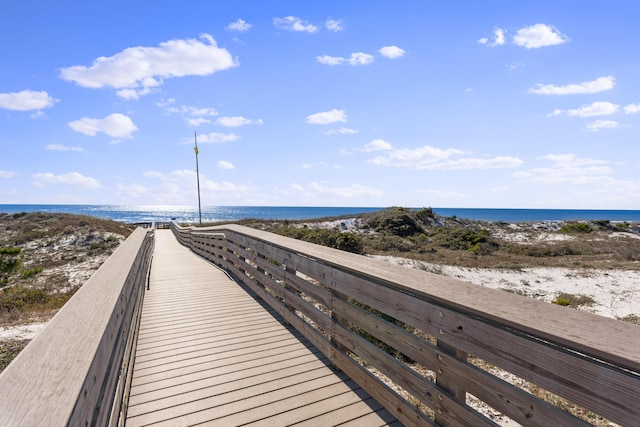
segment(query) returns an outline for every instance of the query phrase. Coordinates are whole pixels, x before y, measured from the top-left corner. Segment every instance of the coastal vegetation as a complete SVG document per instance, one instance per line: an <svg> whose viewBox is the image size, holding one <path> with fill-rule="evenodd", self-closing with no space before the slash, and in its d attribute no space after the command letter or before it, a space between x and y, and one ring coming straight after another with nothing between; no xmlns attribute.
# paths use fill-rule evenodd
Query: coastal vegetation
<svg viewBox="0 0 640 427"><path fill-rule="evenodd" d="M441 274L442 265L517 271L535 267L561 267L583 272L594 268L605 269L640 270L640 223L613 223L607 220L510 224L498 222L487 222L436 215L431 208L415 209L393 207L387 209L353 216L300 221L276 221L251 219L235 222L248 226L345 251L373 256L395 256L431 264L429 271ZM37 213L0 214L0 326L4 327L47 320L63 305L132 231L134 227L124 223L87 216ZM0 367L13 357L29 341L18 339L0 340ZM591 303L584 294L559 293L553 303L573 307L588 307ZM636 314L625 316L624 321L639 323ZM528 291L504 289L526 295Z"/></svg>
<svg viewBox="0 0 640 427"><path fill-rule="evenodd" d="M242 224L287 236L357 253L372 255L392 255L431 263L475 268L521 269L533 267L600 268L609 269L640 269L640 223L612 223L608 220L588 221L550 221L539 223L520 223L488 222L436 215L430 208L416 209L393 207L383 210L359 215L355 218L326 218L309 221L278 221L244 220Z"/></svg>
<svg viewBox="0 0 640 427"><path fill-rule="evenodd" d="M4 328L25 323L45 322L56 312L99 267L113 251L131 232L133 227L125 224L93 217L64 214L36 213L18 213L14 214L0 214L0 327ZM29 339L13 339L0 340L0 371L27 344Z"/></svg>

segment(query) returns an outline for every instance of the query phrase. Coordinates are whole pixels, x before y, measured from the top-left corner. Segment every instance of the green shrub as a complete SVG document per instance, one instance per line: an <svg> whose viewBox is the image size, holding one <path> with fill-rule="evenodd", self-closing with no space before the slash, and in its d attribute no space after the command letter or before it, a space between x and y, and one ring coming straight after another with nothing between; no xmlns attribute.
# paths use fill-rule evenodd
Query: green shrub
<svg viewBox="0 0 640 427"><path fill-rule="evenodd" d="M571 222L563 225L560 230L561 233L589 233L593 231L593 228L589 224L581 222Z"/></svg>
<svg viewBox="0 0 640 427"><path fill-rule="evenodd" d="M42 272L44 268L40 267L35 267L28 270L25 270L20 273L21 278L25 279L28 278L32 277Z"/></svg>
<svg viewBox="0 0 640 427"><path fill-rule="evenodd" d="M513 254L542 258L547 257L552 257L576 255L580 255L581 253L567 244L555 245L510 245L505 248L506 252Z"/></svg>
<svg viewBox="0 0 640 427"><path fill-rule="evenodd" d="M570 304L570 300L565 298L557 297L556 299L551 302L554 304L564 306L569 306Z"/></svg>
<svg viewBox="0 0 640 427"><path fill-rule="evenodd" d="M342 232L334 230L324 229L318 229L298 228L292 227L278 231L283 235L316 244L354 253L362 253L363 249L363 243L361 238L355 234L350 232Z"/></svg>
<svg viewBox="0 0 640 427"><path fill-rule="evenodd" d="M412 250L415 246L411 240L393 235L381 235L367 240L367 247L374 251L393 252L407 252Z"/></svg>
<svg viewBox="0 0 640 427"><path fill-rule="evenodd" d="M437 245L447 248L457 250L465 250L479 254L485 254L490 253L498 249L499 245L491 239L490 234L487 230L472 231L462 227L445 227L436 229L433 241Z"/></svg>
<svg viewBox="0 0 640 427"><path fill-rule="evenodd" d="M392 207L375 213L370 216L366 222L366 226L380 233L387 233L402 237L405 237L417 234L424 231L417 218L419 214L414 210L405 209L405 208ZM422 215L428 215L427 210Z"/></svg>
<svg viewBox="0 0 640 427"><path fill-rule="evenodd" d="M616 223L615 225L616 231L622 232L627 231L629 231L630 227L630 224L626 222L622 222L624 223Z"/></svg>
<svg viewBox="0 0 640 427"><path fill-rule="evenodd" d="M20 247L0 247L0 285L6 284L9 276L17 272L21 265L23 259Z"/></svg>
<svg viewBox="0 0 640 427"><path fill-rule="evenodd" d="M572 294L560 292L552 303L559 305L576 307L583 306L590 306L594 304L595 300L591 297L587 295L579 294Z"/></svg>
<svg viewBox="0 0 640 427"><path fill-rule="evenodd" d="M25 307L25 306L37 304L46 304L49 300L50 296L43 288L29 288L18 285L18 286L9 287L2 290L0 294L0 312L5 312L22 311Z"/></svg>

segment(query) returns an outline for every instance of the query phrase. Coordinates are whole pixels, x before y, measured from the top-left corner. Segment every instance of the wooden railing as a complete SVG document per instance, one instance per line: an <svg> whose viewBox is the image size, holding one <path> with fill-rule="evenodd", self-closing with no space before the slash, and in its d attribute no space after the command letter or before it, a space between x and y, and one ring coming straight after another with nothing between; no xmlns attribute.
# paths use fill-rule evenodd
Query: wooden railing
<svg viewBox="0 0 640 427"><path fill-rule="evenodd" d="M103 264L63 307L40 333L0 375L0 426L92 426L123 425L122 411L126 408L129 383L131 377L142 301L153 251L153 234L139 227Z"/></svg>
<svg viewBox="0 0 640 427"><path fill-rule="evenodd" d="M338 367L358 383L406 425L447 425L490 426L495 424L487 414L496 411L525 426L583 426L591 424L563 409L573 404L593 423L598 416L623 426L638 426L640 418L640 327L630 324L496 290L492 290L436 275L235 225L201 228L184 228L174 225L173 230L178 239L196 253L221 266L279 312L285 320L301 332Z"/></svg>

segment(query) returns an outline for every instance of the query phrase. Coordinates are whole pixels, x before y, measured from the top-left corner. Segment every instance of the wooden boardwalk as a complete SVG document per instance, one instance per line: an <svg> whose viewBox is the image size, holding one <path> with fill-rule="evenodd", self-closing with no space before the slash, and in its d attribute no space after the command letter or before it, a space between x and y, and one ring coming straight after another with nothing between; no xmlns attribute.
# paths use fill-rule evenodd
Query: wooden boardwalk
<svg viewBox="0 0 640 427"><path fill-rule="evenodd" d="M284 326L278 315L257 300L222 271L180 245L169 230L157 230L150 285L144 300L127 420L127 426L158 425L177 426L202 424L227 426L251 424L276 426L297 424L322 426L339 425L369 426L400 425L395 419L354 382L331 368L327 359L294 329Z"/></svg>

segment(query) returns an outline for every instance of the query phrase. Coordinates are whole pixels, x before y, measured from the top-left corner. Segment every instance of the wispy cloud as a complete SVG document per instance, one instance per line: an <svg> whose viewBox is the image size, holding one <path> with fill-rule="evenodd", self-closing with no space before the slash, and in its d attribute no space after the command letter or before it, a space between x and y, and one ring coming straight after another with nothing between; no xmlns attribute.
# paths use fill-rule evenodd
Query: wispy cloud
<svg viewBox="0 0 640 427"><path fill-rule="evenodd" d="M551 167L530 169L530 170L515 172L514 176L525 182L543 184L557 184L561 183L584 184L593 184L600 183L602 178L611 174L612 170L608 165L608 161L585 158L580 158L571 152L566 154L548 154L541 159L551 161Z"/></svg>
<svg viewBox="0 0 640 427"><path fill-rule="evenodd" d="M48 184L63 184L88 188L92 189L101 187L99 181L91 177L85 176L77 172L71 172L69 173L60 175L56 175L52 173L37 173L33 175L35 185L42 186Z"/></svg>
<svg viewBox="0 0 640 427"><path fill-rule="evenodd" d="M189 126L195 127L213 122L208 117L218 116L218 112L215 108L207 107L202 107L182 105L180 106L175 105L175 98L168 98L170 99L158 101L155 105L161 108L164 113L182 116Z"/></svg>
<svg viewBox="0 0 640 427"><path fill-rule="evenodd" d="M625 114L631 114L640 112L640 104L629 104L624 107Z"/></svg>
<svg viewBox="0 0 640 427"><path fill-rule="evenodd" d="M293 16L288 16L281 18L274 18L273 23L276 28L294 32L300 32L315 33L319 31L318 27L312 24L302 20L301 18Z"/></svg>
<svg viewBox="0 0 640 427"><path fill-rule="evenodd" d="M377 139L370 142L364 146L364 151L366 152L381 151L385 151L392 150L393 148L391 144L381 139Z"/></svg>
<svg viewBox="0 0 640 427"><path fill-rule="evenodd" d="M323 125L330 124L338 122L346 122L347 118L346 114L344 110L333 109L333 110L325 112L321 112L309 115L306 119L306 122L310 124L319 124Z"/></svg>
<svg viewBox="0 0 640 427"><path fill-rule="evenodd" d="M249 31L252 26L253 25L248 23L242 19L238 19L237 21L231 23L225 28L227 31L231 31L243 33Z"/></svg>
<svg viewBox="0 0 640 427"><path fill-rule="evenodd" d="M236 141L242 138L234 133L224 133L212 132L204 134L197 135L197 139L198 143L204 144L221 143L228 143ZM192 144L194 143L193 139L189 138L184 138L182 141L183 144Z"/></svg>
<svg viewBox="0 0 640 427"><path fill-rule="evenodd" d="M610 129L617 128L619 124L618 122L611 120L597 120L595 121L587 124L587 129L590 131L598 131L601 129Z"/></svg>
<svg viewBox="0 0 640 427"><path fill-rule="evenodd" d="M215 122L216 125L227 127L237 127L254 124L257 125L261 125L264 123L262 119L257 119L253 120L240 116L234 116L232 117L222 117L218 118Z"/></svg>
<svg viewBox="0 0 640 427"><path fill-rule="evenodd" d="M19 92L0 93L0 109L4 109L18 111L26 111L39 110L52 107L56 103L60 101L52 97L45 91L40 91L24 90Z"/></svg>
<svg viewBox="0 0 640 427"><path fill-rule="evenodd" d="M352 199L360 197L378 197L382 195L380 191L370 187L359 184L353 184L345 186L331 186L324 182L312 182L306 185L294 184L290 186L289 191L305 199L312 200L331 200Z"/></svg>
<svg viewBox="0 0 640 427"><path fill-rule="evenodd" d="M139 130L128 116L118 113L107 116L103 119L89 118L84 118L67 123L74 131L82 133L86 135L93 136L102 133L115 138L132 138L132 132Z"/></svg>
<svg viewBox="0 0 640 427"><path fill-rule="evenodd" d="M354 129L342 127L343 128L334 129L330 129L323 132L324 134L329 135L340 135L355 134L359 133L359 131Z"/></svg>
<svg viewBox="0 0 640 427"><path fill-rule="evenodd" d="M495 28L491 37L484 37L478 40L478 43L490 47L500 46L506 44L506 38L505 36L506 30L499 28Z"/></svg>
<svg viewBox="0 0 640 427"><path fill-rule="evenodd" d="M375 151L370 148L376 148L383 149L389 152L384 156L379 156L369 160L370 163L380 166L406 168L420 170L454 170L487 169L512 168L522 165L523 161L518 158L506 156L498 156L493 158L483 157L458 157L469 154L459 149L449 148L443 149L426 145L426 146L410 149L394 149L386 141L379 142L371 143L366 145L364 151Z"/></svg>
<svg viewBox="0 0 640 427"><path fill-rule="evenodd" d="M88 88L98 88L109 87L117 89L118 96L127 99L136 99L151 92L163 83L163 79L187 76L205 76L239 65L226 49L218 47L216 42L210 34L201 34L200 40L192 39L176 39L161 43L156 47L130 47L110 57L100 57L94 60L90 66L78 65L61 69L60 76L65 80L74 82L80 86Z"/></svg>
<svg viewBox="0 0 640 427"><path fill-rule="evenodd" d="M534 25L517 30L516 34L513 38L513 43L520 46L530 49L556 45L562 44L568 41L570 39L553 26L539 23Z"/></svg>
<svg viewBox="0 0 640 427"><path fill-rule="evenodd" d="M544 85L542 84L537 84L535 88L531 88L527 91L532 94L553 95L587 94L596 93L613 89L615 85L615 79L612 75L605 77L601 77L595 80L562 86L558 86L551 84Z"/></svg>
<svg viewBox="0 0 640 427"><path fill-rule="evenodd" d="M549 116L565 115L569 116L586 117L609 115L616 113L619 109L619 105L608 102L594 102L594 103L581 106L580 108L566 110L556 109Z"/></svg>
<svg viewBox="0 0 640 427"><path fill-rule="evenodd" d="M11 178L17 175L16 174L16 173L12 171L2 170L0 168L0 178Z"/></svg>
<svg viewBox="0 0 640 427"><path fill-rule="evenodd" d="M340 65L345 64L357 66L358 65L367 65L371 64L375 60L374 56L366 53L360 52L350 54L352 55L348 58L331 56L327 55L317 56L316 59L319 62L326 65Z"/></svg>
<svg viewBox="0 0 640 427"><path fill-rule="evenodd" d="M325 26L328 31L335 32L339 32L344 30L344 25L342 20L329 19L325 22Z"/></svg>
<svg viewBox="0 0 640 427"><path fill-rule="evenodd" d="M55 151L67 151L78 152L82 152L86 151L81 147L77 146L68 146L60 144L49 144L44 147L48 150Z"/></svg>
<svg viewBox="0 0 640 427"><path fill-rule="evenodd" d="M221 160L217 162L217 168L223 170L231 170L235 168L235 166L231 163L227 161Z"/></svg>

